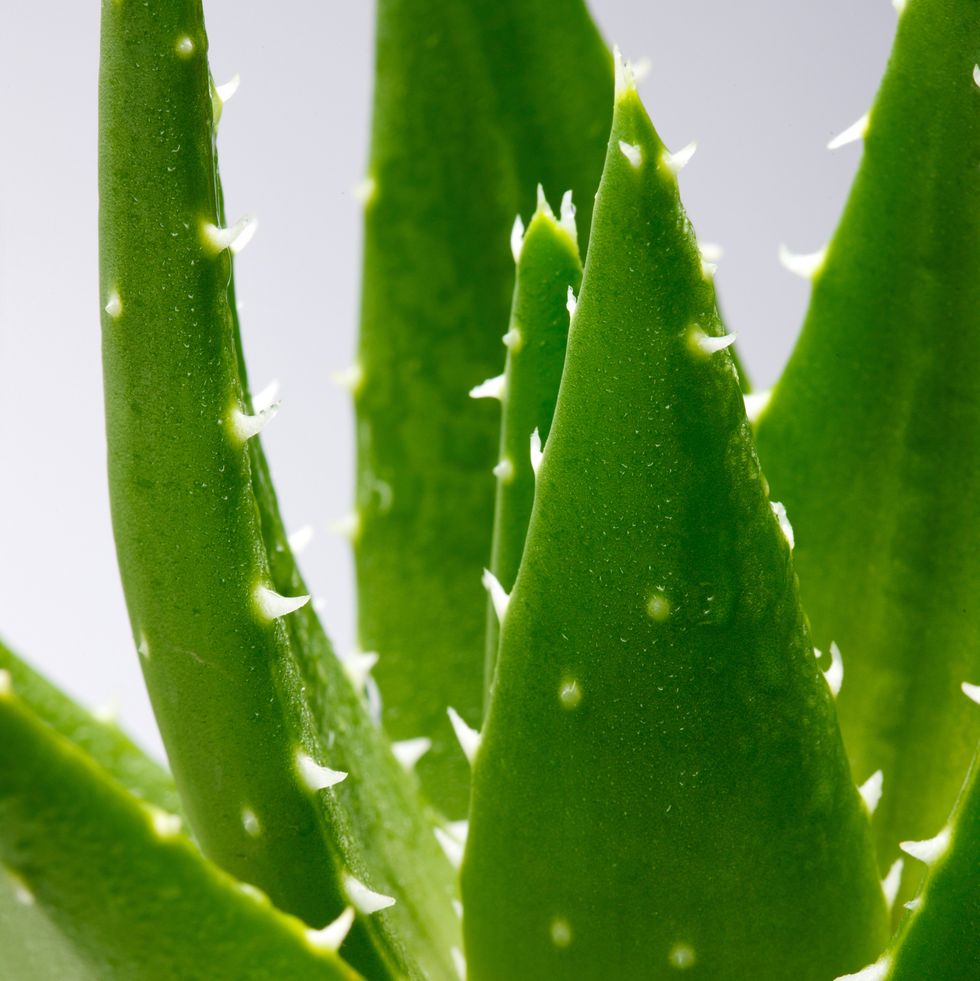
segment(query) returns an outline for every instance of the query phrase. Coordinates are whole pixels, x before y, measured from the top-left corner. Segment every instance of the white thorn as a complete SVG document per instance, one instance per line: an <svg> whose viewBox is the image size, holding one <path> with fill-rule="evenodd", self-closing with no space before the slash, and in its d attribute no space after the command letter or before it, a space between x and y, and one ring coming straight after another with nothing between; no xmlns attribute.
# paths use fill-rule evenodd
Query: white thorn
<svg viewBox="0 0 980 981"><path fill-rule="evenodd" d="M276 411L279 405L278 394L279 396L280 385L278 379L273 379L258 393L252 396L252 407L254 412L258 414Z"/></svg>
<svg viewBox="0 0 980 981"><path fill-rule="evenodd" d="M899 891L904 867L904 860L898 857L892 865L882 881L882 890L885 897L887 906L890 912L892 908Z"/></svg>
<svg viewBox="0 0 980 981"><path fill-rule="evenodd" d="M827 147L828 150L835 150L855 142L862 140L867 133L870 119L870 113L865 113L864 115L828 142Z"/></svg>
<svg viewBox="0 0 980 981"><path fill-rule="evenodd" d="M542 184L538 182L536 193L536 210L554 218L554 214L546 197Z"/></svg>
<svg viewBox="0 0 980 981"><path fill-rule="evenodd" d="M858 789L858 791L870 815L874 813L881 798L883 786L883 772L880 768L868 778Z"/></svg>
<svg viewBox="0 0 980 981"><path fill-rule="evenodd" d="M892 0L893 7L898 15L901 15L904 11L906 6L907 0Z"/></svg>
<svg viewBox="0 0 980 981"><path fill-rule="evenodd" d="M313 525L307 524L297 529L288 535L287 540L288 546L294 555L299 555L306 549L314 538L315 532Z"/></svg>
<svg viewBox="0 0 980 981"><path fill-rule="evenodd" d="M300 749L296 754L295 759L297 769L304 784L310 791L315 792L333 787L346 779L348 772L334 770L328 767L318 764L313 758Z"/></svg>
<svg viewBox="0 0 980 981"><path fill-rule="evenodd" d="M258 226L257 219L252 216L245 216L232 226L225 228L220 228L210 223L204 223L204 238L217 253L229 248L233 254L239 253L253 238Z"/></svg>
<svg viewBox="0 0 980 981"><path fill-rule="evenodd" d="M469 823L468 819L463 819L450 822L446 825L449 832L460 842L465 846L469 831Z"/></svg>
<svg viewBox="0 0 980 981"><path fill-rule="evenodd" d="M292 597L283 596L274 590L262 584L258 584L253 591L254 601L263 619L271 621L290 614L306 605L310 599L310 595L303 595Z"/></svg>
<svg viewBox="0 0 980 981"><path fill-rule="evenodd" d="M238 882L236 885L239 892L248 897L255 902L266 906L271 904L266 893L252 884L245 882Z"/></svg>
<svg viewBox="0 0 980 981"><path fill-rule="evenodd" d="M467 973L467 965L465 957L461 948L457 946L453 946L450 951L454 966L460 981L466 981Z"/></svg>
<svg viewBox="0 0 980 981"><path fill-rule="evenodd" d="M352 194L356 202L363 207L367 207L375 198L377 191L377 183L375 177L368 175L352 187Z"/></svg>
<svg viewBox="0 0 980 981"><path fill-rule="evenodd" d="M635 83L640 83L647 77L652 69L652 60L646 56L636 61L631 61L630 63Z"/></svg>
<svg viewBox="0 0 980 981"><path fill-rule="evenodd" d="M543 449L539 429L536 427L531 434L529 451L530 455L530 461L533 473L537 476L543 457Z"/></svg>
<svg viewBox="0 0 980 981"><path fill-rule="evenodd" d="M217 86L215 90L218 98L222 105L226 104L236 93L239 89L241 80L240 76L237 72L227 83Z"/></svg>
<svg viewBox="0 0 980 981"><path fill-rule="evenodd" d="M514 352L519 351L523 343L523 338L521 333L517 327L512 327L502 336L502 342L509 351Z"/></svg>
<svg viewBox="0 0 980 981"><path fill-rule="evenodd" d="M899 846L906 854L930 866L936 863L945 853L949 845L951 836L949 827L945 827L934 837L926 840L901 842Z"/></svg>
<svg viewBox="0 0 980 981"><path fill-rule="evenodd" d="M702 278L709 281L713 280L718 268L718 263L708 261L701 257L701 268Z"/></svg>
<svg viewBox="0 0 980 981"><path fill-rule="evenodd" d="M455 734L462 750L468 761L472 764L479 748L481 737L479 732L469 726L465 722L453 708L449 707L447 712Z"/></svg>
<svg viewBox="0 0 980 981"><path fill-rule="evenodd" d="M231 412L231 433L239 443L243 444L248 440L259 434L277 413L280 406L280 402L274 402L271 406L253 415L247 414L236 407Z"/></svg>
<svg viewBox="0 0 980 981"><path fill-rule="evenodd" d="M494 574L485 568L481 578L482 583L490 598L499 621L502 622L506 613L510 597Z"/></svg>
<svg viewBox="0 0 980 981"><path fill-rule="evenodd" d="M890 955L886 953L874 963L867 966L858 972L837 977L834 981L884 981L891 968L891 960Z"/></svg>
<svg viewBox="0 0 980 981"><path fill-rule="evenodd" d="M513 463L510 459L505 457L498 462L492 469L493 474L500 480L506 482L510 481L514 475L514 467Z"/></svg>
<svg viewBox="0 0 980 981"><path fill-rule="evenodd" d="M698 242L698 248L703 260L716 264L724 257L724 250L723 246L717 243L709 242Z"/></svg>
<svg viewBox="0 0 980 981"><path fill-rule="evenodd" d="M356 651L339 658L348 677L356 691L360 691L366 683L370 673L379 660L378 652L364 652Z"/></svg>
<svg viewBox="0 0 980 981"><path fill-rule="evenodd" d="M729 347L736 341L737 337L736 333L731 333L719 336L708 335L699 327L693 327L691 333L691 339L697 350L706 355L716 353Z"/></svg>
<svg viewBox="0 0 980 981"><path fill-rule="evenodd" d="M435 836L447 859L454 869L459 869L462 863L464 848L462 844L451 834L441 827L435 827L434 832Z"/></svg>
<svg viewBox="0 0 980 981"><path fill-rule="evenodd" d="M746 415L749 422L753 424L758 421L762 414L768 406L772 396L772 389L759 392L744 395L744 403Z"/></svg>
<svg viewBox="0 0 980 981"><path fill-rule="evenodd" d="M803 278L812 280L820 272L826 259L827 251L826 247L816 252L807 254L799 254L791 252L785 245L781 244L779 248L779 260L782 266L790 272Z"/></svg>
<svg viewBox="0 0 980 981"><path fill-rule="evenodd" d="M515 218L510 237L510 245L513 258L515 263L519 262L522 250L525 229L521 216L518 214Z"/></svg>
<svg viewBox="0 0 980 981"><path fill-rule="evenodd" d="M771 508L777 520L779 527L791 550L795 548L795 535L784 506L781 502L770 501Z"/></svg>
<svg viewBox="0 0 980 981"><path fill-rule="evenodd" d="M321 596L312 598L311 604L315 612L320 613L324 612L327 606L325 598Z"/></svg>
<svg viewBox="0 0 980 981"><path fill-rule="evenodd" d="M922 896L918 896L903 904L904 908L910 911L914 911L920 907L922 900Z"/></svg>
<svg viewBox="0 0 980 981"><path fill-rule="evenodd" d="M458 919L462 920L464 911L463 905L460 901L456 899L452 899L451 902L453 908L456 914Z"/></svg>
<svg viewBox="0 0 980 981"><path fill-rule="evenodd" d="M825 678L834 698L836 698L841 690L844 674L844 668L842 656L838 646L834 641L830 645L831 664L824 673Z"/></svg>
<svg viewBox="0 0 980 981"><path fill-rule="evenodd" d="M361 528L361 521L359 512L352 511L347 514L332 521L328 527L328 531L333 535L346 538L351 541L355 541L359 536Z"/></svg>
<svg viewBox="0 0 980 981"><path fill-rule="evenodd" d="M418 737L395 742L390 746L396 759L406 771L412 771L418 762L431 748L431 740L427 737Z"/></svg>
<svg viewBox="0 0 980 981"><path fill-rule="evenodd" d="M506 393L506 377L504 373L486 380L473 388L469 392L470 398L477 399L490 398L502 401Z"/></svg>
<svg viewBox="0 0 980 981"><path fill-rule="evenodd" d="M574 317L577 307L577 298L571 285L567 290L566 308L570 319Z"/></svg>
<svg viewBox="0 0 980 981"><path fill-rule="evenodd" d="M620 140L618 144L620 151L627 160L633 169L639 169L643 161L642 149L639 145L633 144Z"/></svg>
<svg viewBox="0 0 980 981"><path fill-rule="evenodd" d="M980 685L971 684L967 682L963 682L961 686L962 692L975 703L980 704Z"/></svg>
<svg viewBox="0 0 980 981"><path fill-rule="evenodd" d="M182 57L189 57L194 53L195 47L194 41L190 37L185 35L179 38L176 45L176 52Z"/></svg>
<svg viewBox="0 0 980 981"><path fill-rule="evenodd" d="M337 951L345 940L353 924L355 917L355 909L351 906L347 906L337 918L320 929L306 929L305 937L310 946L318 950Z"/></svg>
<svg viewBox="0 0 980 981"><path fill-rule="evenodd" d="M352 394L356 394L359 392L363 382L363 368L359 363L355 362L346 368L332 373L331 380L340 388Z"/></svg>
<svg viewBox="0 0 980 981"><path fill-rule="evenodd" d="M615 70L615 100L618 101L626 95L630 90L634 90L636 82L632 66L624 60L618 46L614 46L613 55Z"/></svg>
<svg viewBox="0 0 980 981"><path fill-rule="evenodd" d="M118 699L114 697L109 700L98 705L92 710L92 715L95 720L105 725L113 725L117 723L120 715L120 707Z"/></svg>
<svg viewBox="0 0 980 981"><path fill-rule="evenodd" d="M33 906L36 902L36 898L34 894L23 880L19 876L12 872L8 872L8 876L11 881L16 902L23 906Z"/></svg>
<svg viewBox="0 0 980 981"><path fill-rule="evenodd" d="M150 655L150 649L148 641L144 633L141 630L137 643L137 651L143 659L149 659Z"/></svg>
<svg viewBox="0 0 980 981"><path fill-rule="evenodd" d="M572 190L565 191L561 200L559 225L564 229L573 241L577 241L576 209L573 201Z"/></svg>
<svg viewBox="0 0 980 981"><path fill-rule="evenodd" d="M394 905L397 901L393 897L374 891L350 874L346 874L343 879L344 889L355 908L364 915L369 915Z"/></svg>
<svg viewBox="0 0 980 981"><path fill-rule="evenodd" d="M692 141L674 154L665 150L663 154L663 162L672 173L676 175L690 162L697 150L697 141Z"/></svg>
<svg viewBox="0 0 980 981"><path fill-rule="evenodd" d="M174 838L181 831L181 820L178 815L172 814L151 805L146 805L154 832L159 838Z"/></svg>
<svg viewBox="0 0 980 981"><path fill-rule="evenodd" d="M117 290L112 290L109 294L104 309L107 315L114 320L120 316L122 311L122 304L120 296Z"/></svg>
<svg viewBox="0 0 980 981"><path fill-rule="evenodd" d="M9 696L13 694L12 678L9 671L0 669L0 697Z"/></svg>

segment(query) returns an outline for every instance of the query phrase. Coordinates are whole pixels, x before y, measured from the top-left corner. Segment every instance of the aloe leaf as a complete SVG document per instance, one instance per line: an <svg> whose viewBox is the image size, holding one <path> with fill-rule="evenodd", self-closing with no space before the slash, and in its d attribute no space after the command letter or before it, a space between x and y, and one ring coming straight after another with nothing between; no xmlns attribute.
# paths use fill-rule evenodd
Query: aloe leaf
<svg viewBox="0 0 980 981"><path fill-rule="evenodd" d="M494 469L497 490L489 584L492 590L511 591L518 571L534 497L534 463L550 431L564 361L570 313L580 286L582 270L578 251L574 213L570 194L563 200L561 217L557 220L542 191L535 212L522 239L515 238L516 281L507 342L505 374L489 379L471 392L471 396L498 398L501 403L501 435L498 461ZM488 603L487 638L487 677L488 691L496 658L498 639L497 617L492 595Z"/></svg>
<svg viewBox="0 0 980 981"><path fill-rule="evenodd" d="M980 736L980 719L961 703L959 681L980 671L980 619L975 615L980 572L980 376L975 369L980 353L980 96L975 69L980 44L980 23L973 0L910 0L901 16L891 60L866 125L863 160L839 227L814 275L810 307L799 342L759 424L757 445L774 497L784 503L796 534L795 558L804 602L819 648L838 642L847 672L837 711L857 778L883 770L883 794L874 821L881 868L887 868L898 855L899 840L926 837L943 821ZM918 877L906 875L901 901L913 894Z"/></svg>
<svg viewBox="0 0 980 981"><path fill-rule="evenodd" d="M103 13L101 209L103 332L111 503L123 584L144 673L190 824L206 854L238 877L261 887L282 908L319 927L353 901L361 913L343 953L371 976L454 976L451 949L459 943L452 867L440 850L412 778L399 766L319 625L287 544L256 430L272 415L249 398L233 300L230 250L242 243L225 224L213 144L222 102L209 77L200 4L189 1L164 7L105 3Z"/></svg>
<svg viewBox="0 0 980 981"><path fill-rule="evenodd" d="M40 719L19 698L8 674L0 671L0 860L15 877L15 900L42 913L95 978L144 980L181 978L214 981L286 977L298 979L355 979L360 977L337 957L334 949L340 938L307 930L300 921L277 912L260 892L248 891L203 858L193 844L178 831L179 819L134 798L79 748Z"/></svg>
<svg viewBox="0 0 980 981"><path fill-rule="evenodd" d="M627 75L621 80L580 297L572 323L554 423L545 449L521 568L503 616L495 689L475 761L470 832L463 866L464 930L471 981L501 977L668 978L689 967L701 978L824 979L876 957L886 940L885 905L874 862L867 815L849 773L828 686L820 674L798 599L789 546L767 499L734 368L694 237L680 203L673 158L662 146Z"/></svg>
<svg viewBox="0 0 980 981"><path fill-rule="evenodd" d="M430 738L433 747L420 764L419 773L432 800L454 818L466 813L468 773L445 715L449 704L474 723L481 715L485 604L480 578L489 558L495 491L487 475L495 460L500 421L494 407L469 401L467 391L500 370L514 274L507 240L516 214L531 212L538 182L555 199L571 188L587 225L608 132L612 62L581 0L467 0L455 3L384 0L378 5L377 67L372 146L365 190L365 241L361 336L353 387L358 423L357 517L355 535L361 647L381 655L376 674L383 695L387 730L397 739Z"/></svg>
<svg viewBox="0 0 980 981"><path fill-rule="evenodd" d="M167 770L149 757L113 723L102 721L74 702L31 668L0 641L0 670L8 674L20 700L41 720L70 741L136 797L170 813L180 813L181 805L171 777Z"/></svg>

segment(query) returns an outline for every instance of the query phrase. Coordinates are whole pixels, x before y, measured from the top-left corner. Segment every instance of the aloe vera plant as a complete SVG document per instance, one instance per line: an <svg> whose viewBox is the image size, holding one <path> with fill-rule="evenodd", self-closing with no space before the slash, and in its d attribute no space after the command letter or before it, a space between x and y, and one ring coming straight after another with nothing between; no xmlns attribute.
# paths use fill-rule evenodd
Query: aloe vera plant
<svg viewBox="0 0 980 981"><path fill-rule="evenodd" d="M667 149L641 102L630 66L608 51L581 0L379 1L374 130L367 181L361 342L348 380L357 413L358 475L351 535L358 567L360 656L338 659L313 606L284 529L260 435L278 407L250 388L233 284L232 259L256 230L251 218L227 221L215 143L228 92L212 82L201 0L103 0L100 83L100 288L109 487L119 567L138 657L168 755L167 768L67 697L0 644L0 975L14 979L664 979L969 979L980 976L980 662L976 608L980 410L975 351L980 331L980 14L975 0L910 0L901 7L894 52L874 106L847 136L866 139L864 159L838 231L825 253L788 260L815 283L799 346L772 395L749 394L718 307L713 272L682 206L677 178L693 149Z"/></svg>

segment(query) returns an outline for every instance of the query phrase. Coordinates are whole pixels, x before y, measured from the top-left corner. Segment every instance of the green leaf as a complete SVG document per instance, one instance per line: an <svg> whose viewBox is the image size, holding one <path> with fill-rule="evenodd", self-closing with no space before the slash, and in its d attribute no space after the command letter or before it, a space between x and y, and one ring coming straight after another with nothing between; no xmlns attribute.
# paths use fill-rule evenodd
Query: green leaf
<svg viewBox="0 0 980 981"><path fill-rule="evenodd" d="M34 925L44 916L63 939L50 954L67 958L69 949L88 969L82 973L26 974L12 976L105 979L216 981L287 977L291 979L355 979L360 977L297 920L277 912L260 892L243 890L235 881L202 858L196 847L176 829L180 820L136 799L74 744L39 719L17 696L8 676L0 675L0 860L15 875L14 900L29 909ZM11 956L52 964L34 945ZM9 978L8 950L4 948L4 972ZM9 896L9 879L2 892Z"/></svg>
<svg viewBox="0 0 980 981"><path fill-rule="evenodd" d="M504 375L488 380L470 395L499 398L502 404L500 449L496 466L497 490L490 572L505 592L511 590L517 575L534 498L535 483L532 457L548 438L564 362L570 311L580 286L582 270L577 246L574 217L570 196L563 201L560 222L555 217L542 191L534 214L520 244ZM487 681L489 689L498 646L497 617L492 597L488 603L487 638Z"/></svg>
<svg viewBox="0 0 980 981"><path fill-rule="evenodd" d="M884 771L883 795L874 820L881 869L895 861L900 840L928 837L944 819L980 736L980 719L962 704L959 682L980 672L980 622L975 608L980 580L980 384L980 224L980 92L973 72L980 49L980 20L975 0L910 0L900 20L892 57L869 119L863 161L838 229L814 278L811 303L801 337L758 428L758 448L775 499L784 502L796 533L796 561L804 603L819 648L838 642L847 669L837 711L856 778ZM919 876L906 874L900 902L913 895Z"/></svg>
<svg viewBox="0 0 980 981"><path fill-rule="evenodd" d="M514 277L508 239L516 214L531 212L537 183L555 200L571 188L587 227L609 125L612 62L581 0L468 0L456 3L384 0L379 4L373 134L366 192L365 256L360 349L354 374L358 445L356 549L360 645L381 655L376 674L384 698L386 727L395 739L431 737L433 750L420 763L420 776L433 801L454 818L465 814L469 775L445 715L450 704L473 722L482 714L485 596L479 578L489 559L494 488L487 475L495 462L500 423L494 407L470 401L467 391L499 371Z"/></svg>
<svg viewBox="0 0 980 981"><path fill-rule="evenodd" d="M829 689L818 668L798 598L789 547L767 497L743 407L742 396L692 230L680 204L673 160L656 135L632 84L622 80L552 432L546 445L522 564L504 616L495 689L475 763L471 827L462 872L469 977L671 978L690 967L698 978L822 981L877 956L886 939L885 906L875 867L866 812L850 777Z"/></svg>

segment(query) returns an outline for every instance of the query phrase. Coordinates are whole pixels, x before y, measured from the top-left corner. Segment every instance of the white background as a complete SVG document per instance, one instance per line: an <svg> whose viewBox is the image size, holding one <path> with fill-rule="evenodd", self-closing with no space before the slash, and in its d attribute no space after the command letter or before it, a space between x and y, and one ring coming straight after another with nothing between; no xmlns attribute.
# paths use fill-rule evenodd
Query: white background
<svg viewBox="0 0 980 981"><path fill-rule="evenodd" d="M0 635L67 690L91 705L116 703L124 726L157 755L161 751L132 646L114 559L104 471L97 274L96 118L99 3L62 0L59 4L7 3L0 16L5 51L0 65L0 462ZM285 407L264 437L288 523L316 525L318 534L302 563L315 592L325 598L327 627L341 650L353 641L352 573L346 544L326 533L329 523L348 509L352 484L352 423L346 397L329 383L330 373L351 362L357 318L361 218L351 192L366 161L371 91L373 5L363 0L205 0L213 74L219 83L240 71L242 88L225 109L219 138L229 217L248 211L260 216L260 233L236 263L252 383L279 378ZM777 245L810 252L823 245L835 225L861 151L857 145L828 154L826 141L867 110L885 63L897 20L889 0L825 0L820 5L790 0L593 0L593 10L609 42L618 42L628 58L652 62L641 90L661 135L674 150L696 137L700 151L681 177L682 193L700 238L726 247L717 280L725 315L756 384L767 385L778 375L803 317L808 287L777 266Z"/></svg>

